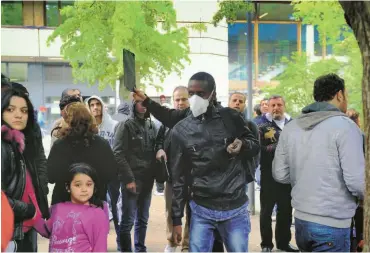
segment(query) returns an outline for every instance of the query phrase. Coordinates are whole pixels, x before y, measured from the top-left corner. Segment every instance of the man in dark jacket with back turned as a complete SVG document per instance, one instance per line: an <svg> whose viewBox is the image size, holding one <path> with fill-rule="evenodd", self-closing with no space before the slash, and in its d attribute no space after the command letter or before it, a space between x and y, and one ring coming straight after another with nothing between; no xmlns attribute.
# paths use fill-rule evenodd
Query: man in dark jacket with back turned
<svg viewBox="0 0 370 253"><path fill-rule="evenodd" d="M155 127L151 120L146 110L141 101L133 103L132 113L132 117L125 122L120 122L116 130L114 141L113 150L119 167L120 177L122 183L121 187L122 191L122 220L120 226L120 243L122 252L132 252L131 231L135 223L135 252L146 252L147 250L145 243L146 232L149 216L149 210L151 202L151 191L153 186L155 173L154 169L155 161Z"/></svg>

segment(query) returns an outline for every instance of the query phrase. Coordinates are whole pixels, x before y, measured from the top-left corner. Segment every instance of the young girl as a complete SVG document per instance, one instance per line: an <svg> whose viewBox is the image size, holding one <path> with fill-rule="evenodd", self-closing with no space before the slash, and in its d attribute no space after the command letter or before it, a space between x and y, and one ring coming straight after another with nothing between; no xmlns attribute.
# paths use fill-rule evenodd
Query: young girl
<svg viewBox="0 0 370 253"><path fill-rule="evenodd" d="M47 221L40 219L36 223L35 228L43 237L50 238L49 252L107 252L107 239L109 231L109 225L108 210L106 204L101 201L97 196L99 196L97 184L97 175L94 169L85 163L76 163L71 165L69 173L69 179L66 185L66 190L70 195L70 200L65 202L59 203L51 207L51 218Z"/></svg>

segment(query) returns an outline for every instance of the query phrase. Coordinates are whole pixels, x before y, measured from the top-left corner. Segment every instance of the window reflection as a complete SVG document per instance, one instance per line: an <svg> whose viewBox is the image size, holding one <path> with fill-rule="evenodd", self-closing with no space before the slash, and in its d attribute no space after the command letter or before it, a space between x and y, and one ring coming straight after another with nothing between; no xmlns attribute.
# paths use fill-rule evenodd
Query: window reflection
<svg viewBox="0 0 370 253"><path fill-rule="evenodd" d="M75 3L72 1L46 1L45 4L46 25L50 27L54 27L58 26L65 21L66 17L62 15L61 14L60 12L62 8L69 5L73 5Z"/></svg>
<svg viewBox="0 0 370 253"><path fill-rule="evenodd" d="M247 80L247 27L246 23L236 23L229 26L229 35L228 39L229 49L229 80ZM252 24L252 34L254 31L254 24ZM252 67L254 72L254 65L253 67ZM252 44L253 49L254 44Z"/></svg>
<svg viewBox="0 0 370 253"><path fill-rule="evenodd" d="M4 25L23 25L23 5L21 1L16 2L14 1L2 1L1 4L1 24Z"/></svg>
<svg viewBox="0 0 370 253"><path fill-rule="evenodd" d="M259 72L258 79L268 81L280 74L284 70L284 66L281 65L282 58L285 57L290 59L292 53L297 51L297 24L259 24L259 42L258 46Z"/></svg>
<svg viewBox="0 0 370 253"><path fill-rule="evenodd" d="M293 16L293 6L288 3L260 3L257 8L259 11L258 16L260 21L294 21L295 19Z"/></svg>
<svg viewBox="0 0 370 253"><path fill-rule="evenodd" d="M9 73L9 77L12 82L26 82L28 79L28 64L26 63L8 63Z"/></svg>

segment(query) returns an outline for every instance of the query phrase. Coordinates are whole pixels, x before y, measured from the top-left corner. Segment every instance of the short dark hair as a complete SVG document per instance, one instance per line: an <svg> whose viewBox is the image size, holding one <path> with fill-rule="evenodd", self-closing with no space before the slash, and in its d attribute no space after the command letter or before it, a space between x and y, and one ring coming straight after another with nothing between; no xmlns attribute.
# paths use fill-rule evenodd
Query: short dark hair
<svg viewBox="0 0 370 253"><path fill-rule="evenodd" d="M72 91L77 90L81 93L82 92L78 89L72 88L66 88L68 89L64 89L61 96L61 99L66 96L70 96L68 94L68 91Z"/></svg>
<svg viewBox="0 0 370 253"><path fill-rule="evenodd" d="M261 108L260 110L261 106L260 104L256 104L254 107L254 110L258 116L262 115Z"/></svg>
<svg viewBox="0 0 370 253"><path fill-rule="evenodd" d="M204 72L199 72L195 74L189 79L192 80L202 81L205 83L205 87L204 88L209 92L213 92L211 91L216 90L216 86L215 81L213 77L213 76L208 73Z"/></svg>
<svg viewBox="0 0 370 253"><path fill-rule="evenodd" d="M314 83L313 95L316 102L324 102L332 100L337 93L342 90L343 92L345 89L345 85L344 80L337 75L333 73L332 73L318 77Z"/></svg>
<svg viewBox="0 0 370 253"><path fill-rule="evenodd" d="M62 97L61 101L60 99L59 107L61 111L63 111L65 107L69 104L76 102L81 102L80 98L76 97L78 96L72 96L68 95L63 97Z"/></svg>
<svg viewBox="0 0 370 253"><path fill-rule="evenodd" d="M279 95L274 95L270 96L267 100L269 101L273 99L282 99L282 100L285 105L285 98L284 100L283 96Z"/></svg>

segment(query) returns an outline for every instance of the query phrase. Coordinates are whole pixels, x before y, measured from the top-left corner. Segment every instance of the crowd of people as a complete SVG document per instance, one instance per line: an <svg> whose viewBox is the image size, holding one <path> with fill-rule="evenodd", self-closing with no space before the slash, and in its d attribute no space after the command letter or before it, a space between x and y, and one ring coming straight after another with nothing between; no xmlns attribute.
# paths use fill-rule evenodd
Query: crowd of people
<svg viewBox="0 0 370 253"><path fill-rule="evenodd" d="M359 113L352 109L347 110L348 96L344 80L334 74L318 77L313 86L313 97L315 102L302 109L302 114L294 119L287 114L284 96L275 95L265 99L255 106L255 119L245 119L246 94L235 93L230 96L228 107L223 107L217 100L216 82L207 72L198 72L191 77L187 85L174 88L171 109L163 96L159 104L137 89L132 95L132 103L120 104L116 115L110 116L102 99L95 95L83 100L79 89L65 89L60 100L61 118L56 121L51 132L52 137L50 154L46 159L42 141L42 136L27 89L20 84L13 83L2 74L2 127L2 224L7 221L7 226L2 226L2 252L37 252L37 234L49 239L49 252L106 252L111 218L117 235L117 250L121 252L147 252L146 238L153 188L156 182L156 192L163 193L165 199L167 244L163 251L175 252L178 246L184 252L247 252L251 228L247 191L248 183L257 181L260 186L260 228L262 252L271 252L274 247L284 252L313 251L334 251L338 252L361 251L363 247L363 201L365 186L364 135L360 128ZM290 244L294 208L296 247ZM51 205L47 201L48 184L54 184ZM275 240L273 240L272 215L276 211ZM131 234L134 227L133 243Z"/></svg>

